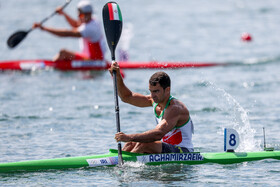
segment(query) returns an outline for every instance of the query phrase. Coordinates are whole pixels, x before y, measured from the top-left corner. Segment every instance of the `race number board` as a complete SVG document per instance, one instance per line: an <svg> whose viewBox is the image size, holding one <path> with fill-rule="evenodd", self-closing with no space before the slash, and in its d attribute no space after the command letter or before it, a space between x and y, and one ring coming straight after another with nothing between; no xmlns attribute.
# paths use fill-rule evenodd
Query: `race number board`
<svg viewBox="0 0 280 187"><path fill-rule="evenodd" d="M234 150L238 147L239 143L239 135L237 131L233 129L231 129L225 128L224 133L224 151L229 152L234 152Z"/></svg>

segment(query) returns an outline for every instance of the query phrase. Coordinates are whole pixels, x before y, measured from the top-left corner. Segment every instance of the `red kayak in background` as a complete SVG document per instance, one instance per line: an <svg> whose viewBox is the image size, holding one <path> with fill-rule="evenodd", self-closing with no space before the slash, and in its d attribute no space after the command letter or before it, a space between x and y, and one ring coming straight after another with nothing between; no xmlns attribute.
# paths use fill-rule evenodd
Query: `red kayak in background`
<svg viewBox="0 0 280 187"><path fill-rule="evenodd" d="M23 71L43 69L54 69L62 71L72 71L79 70L77 71L100 70L104 70L109 68L111 63L107 61L80 60L66 61L57 61L47 60L41 59L43 60L18 60L4 61L0 61L0 70L4 71L7 70L16 70ZM159 62L155 61L145 62L126 62L120 61L119 64L120 68L125 69L163 69L168 68L172 69L183 68L194 68L207 67L219 66L223 66L227 65L224 63L188 62Z"/></svg>

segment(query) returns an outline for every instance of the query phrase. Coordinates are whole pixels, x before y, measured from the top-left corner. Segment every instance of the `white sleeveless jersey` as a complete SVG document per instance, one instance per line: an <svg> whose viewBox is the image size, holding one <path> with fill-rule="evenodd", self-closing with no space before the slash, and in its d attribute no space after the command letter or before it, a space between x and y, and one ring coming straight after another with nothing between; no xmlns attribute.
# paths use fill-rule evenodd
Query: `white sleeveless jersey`
<svg viewBox="0 0 280 187"><path fill-rule="evenodd" d="M194 127L191 118L189 118L189 119L186 123L179 127L175 127L164 136L161 141L169 144L176 145L176 146L188 148L189 150L193 150L192 135L194 132ZM174 99L176 99L172 96L171 95L164 109L159 116L156 113L156 108L158 104L159 103L153 103L153 108L156 119L157 124L161 121L164 114L165 109L169 106L171 100Z"/></svg>
<svg viewBox="0 0 280 187"><path fill-rule="evenodd" d="M85 23L81 24L78 28L78 31L81 33L82 37L80 40L80 46L83 55L90 59L99 60L103 60L105 55L106 49L106 42L105 42L101 26L99 22L93 17L91 21L89 23Z"/></svg>

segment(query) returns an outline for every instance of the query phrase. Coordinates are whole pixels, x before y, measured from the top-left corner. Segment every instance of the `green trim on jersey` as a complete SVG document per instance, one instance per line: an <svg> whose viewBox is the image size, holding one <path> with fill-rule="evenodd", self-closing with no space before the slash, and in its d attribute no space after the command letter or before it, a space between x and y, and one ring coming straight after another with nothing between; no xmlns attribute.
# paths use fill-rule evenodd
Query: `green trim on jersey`
<svg viewBox="0 0 280 187"><path fill-rule="evenodd" d="M190 121L190 117L189 117L188 121L182 125L178 127L175 126L174 128L178 129L184 126Z"/></svg>
<svg viewBox="0 0 280 187"><path fill-rule="evenodd" d="M153 104L152 104L154 108L154 113L157 119L158 118L162 118L162 117L164 114L165 109L168 107L172 99L177 99L175 97L171 96L170 96L168 101L164 109L159 116L158 114L157 116L156 109L157 105L158 107L158 103L153 102ZM190 116L188 120L188 121L182 125L178 127L175 126L173 129L178 129L184 126L190 121Z"/></svg>
<svg viewBox="0 0 280 187"><path fill-rule="evenodd" d="M170 102L172 99L177 99L175 97L171 96L170 96L168 101L164 109L159 116L158 114L157 116L156 109L157 105L158 107L158 103L153 102L154 112L154 113L157 118L161 118L164 114L165 109L169 106Z"/></svg>

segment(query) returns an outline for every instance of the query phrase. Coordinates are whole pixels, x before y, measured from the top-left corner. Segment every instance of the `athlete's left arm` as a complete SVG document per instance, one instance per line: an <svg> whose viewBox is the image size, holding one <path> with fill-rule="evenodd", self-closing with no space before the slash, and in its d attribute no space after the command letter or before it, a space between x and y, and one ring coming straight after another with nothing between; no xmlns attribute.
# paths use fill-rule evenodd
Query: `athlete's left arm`
<svg viewBox="0 0 280 187"><path fill-rule="evenodd" d="M170 131L174 128L175 128L178 123L178 122L180 118L180 112L178 106L170 105L165 111L163 118L159 124L157 125L155 129L157 129L160 133L160 139L161 139Z"/></svg>
<svg viewBox="0 0 280 187"><path fill-rule="evenodd" d="M146 131L147 132L132 134L125 134L121 132L116 134L115 138L117 141L130 142L128 141L136 142L140 142L147 143L161 140L165 135L166 134L170 131L177 125L179 118L178 112L178 108L175 106L171 107L169 107L168 110L165 111L164 117L158 125L154 129Z"/></svg>

